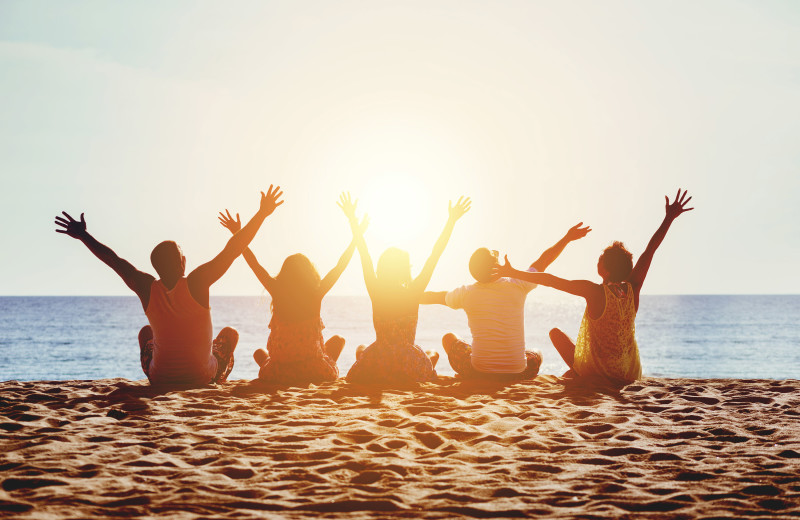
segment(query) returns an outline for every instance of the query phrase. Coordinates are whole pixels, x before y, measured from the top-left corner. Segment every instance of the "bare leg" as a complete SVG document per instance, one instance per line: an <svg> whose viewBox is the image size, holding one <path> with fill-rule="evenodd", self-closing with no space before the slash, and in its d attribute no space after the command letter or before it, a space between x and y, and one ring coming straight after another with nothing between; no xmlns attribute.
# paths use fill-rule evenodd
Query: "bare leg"
<svg viewBox="0 0 800 520"><path fill-rule="evenodd" d="M149 377L149 370L153 355L153 346L151 342L153 338L153 333L152 329L149 325L145 325L140 331L138 335L138 340L140 348L140 362L144 373Z"/></svg>
<svg viewBox="0 0 800 520"><path fill-rule="evenodd" d="M452 333L446 333L442 338L442 344L446 354L450 357L450 348L458 338Z"/></svg>
<svg viewBox="0 0 800 520"><path fill-rule="evenodd" d="M366 348L366 346L362 344L363 345L359 345L356 350L356 360L358 360L362 357L363 353Z"/></svg>
<svg viewBox="0 0 800 520"><path fill-rule="evenodd" d="M149 325L145 325L140 331L138 335L138 339L140 348L144 348L147 342L153 338L153 333L152 329Z"/></svg>
<svg viewBox="0 0 800 520"><path fill-rule="evenodd" d="M442 338L442 344L450 365L455 372L464 376L473 375L475 371L471 363L471 347L466 343L458 339L458 337L451 333L447 333Z"/></svg>
<svg viewBox="0 0 800 520"><path fill-rule="evenodd" d="M253 352L253 357L259 367L263 367L267 362L269 360L269 356L265 349L260 348Z"/></svg>
<svg viewBox="0 0 800 520"><path fill-rule="evenodd" d="M234 365L234 352L238 343L239 335L237 331L230 327L224 327L219 333L212 344L212 353L217 358L218 364L218 369L213 381L219 383L225 383L230 374Z"/></svg>
<svg viewBox="0 0 800 520"><path fill-rule="evenodd" d="M325 343L324 348L325 352L333 361L337 361L343 349L345 344L345 340L342 336L334 335Z"/></svg>
<svg viewBox="0 0 800 520"><path fill-rule="evenodd" d="M440 357L438 352L431 350L427 350L429 351L425 351L425 352L427 356L430 360L433 368L435 369L437 363Z"/></svg>
<svg viewBox="0 0 800 520"><path fill-rule="evenodd" d="M574 362L575 345L569 337L559 329L555 328L550 331L549 336L554 346L570 369L572 369Z"/></svg>

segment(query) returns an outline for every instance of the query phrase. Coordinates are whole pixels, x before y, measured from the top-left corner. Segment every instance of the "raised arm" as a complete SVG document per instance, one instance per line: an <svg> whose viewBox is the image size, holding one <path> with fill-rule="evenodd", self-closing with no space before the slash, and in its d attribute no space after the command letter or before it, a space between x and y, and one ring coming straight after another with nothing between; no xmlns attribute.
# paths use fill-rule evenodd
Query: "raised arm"
<svg viewBox="0 0 800 520"><path fill-rule="evenodd" d="M251 249L247 246L242 254L248 265L256 276L264 288L271 294L274 287L275 280L259 262ZM219 218L221 225L230 231L234 235L241 230L241 220L237 212L235 221L229 212L226 208L225 213L219 212Z"/></svg>
<svg viewBox="0 0 800 520"><path fill-rule="evenodd" d="M581 227L584 222L579 222L578 224L569 229L565 235L557 242L552 246L543 252L539 258L529 266L540 272L544 271L549 267L552 262L556 260L570 242L580 239L586 236L591 230L590 226Z"/></svg>
<svg viewBox="0 0 800 520"><path fill-rule="evenodd" d="M84 214L81 212L80 221L76 221L67 212L62 212L63 216L55 216L55 224L60 227L56 232L65 234L82 242L93 254L116 272L131 290L136 293L145 309L149 301L150 288L155 278L151 275L138 270L129 262L121 258L111 249L98 241L88 233Z"/></svg>
<svg viewBox="0 0 800 520"><path fill-rule="evenodd" d="M471 199L468 197L460 197L454 207L451 201L448 204L448 220L440 236L435 243L431 254L425 263L420 273L415 279L413 283L414 289L422 293L429 283L437 263L443 253L453 231L455 224L471 207Z"/></svg>
<svg viewBox="0 0 800 520"><path fill-rule="evenodd" d="M264 221L283 201L278 201L283 194L279 188L271 185L266 196L262 191L259 210L241 230L233 235L219 254L209 262L201 265L191 272L187 277L190 288L196 297L195 290L205 291L223 275L238 256L244 252Z"/></svg>
<svg viewBox="0 0 800 520"><path fill-rule="evenodd" d="M321 281L320 285L321 295L324 296L336 283L348 265L353 255L356 245L356 240L354 236L347 248L343 253L335 266ZM365 216L359 226L360 233L362 236L368 226L369 221L367 217Z"/></svg>
<svg viewBox="0 0 800 520"><path fill-rule="evenodd" d="M664 219L649 242L645 250L639 258L631 273L629 280L634 289L638 295L645 279L655 252L664 239L669 228L673 221L684 212L694 209L685 207L692 197L687 197L687 191L683 190L683 194L679 188L674 201L671 204L667 196L665 196L666 204Z"/></svg>
<svg viewBox="0 0 800 520"><path fill-rule="evenodd" d="M362 227L358 222L356 215L357 200L353 201L349 193L341 193L338 205L348 219L353 235L353 241L359 252L366 288L371 297L375 294L377 284L377 280L372 260L369 253L364 237ZM364 221L368 222L368 218L365 214Z"/></svg>

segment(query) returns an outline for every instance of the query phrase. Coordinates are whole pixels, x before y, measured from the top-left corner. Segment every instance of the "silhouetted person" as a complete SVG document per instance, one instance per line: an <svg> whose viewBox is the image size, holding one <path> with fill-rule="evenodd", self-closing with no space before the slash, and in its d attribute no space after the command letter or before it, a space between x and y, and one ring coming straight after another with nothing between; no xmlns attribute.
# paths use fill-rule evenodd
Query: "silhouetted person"
<svg viewBox="0 0 800 520"><path fill-rule="evenodd" d="M346 376L348 382L365 383L409 383L430 381L436 377L435 366L439 356L436 352L427 353L415 344L416 329L420 301L457 222L470 208L470 198L460 198L455 206L449 203L449 216L444 229L434 246L431 254L417 277L412 279L408 252L395 248L390 248L381 255L375 270L355 214L356 205L346 193L341 200L340 206L349 220L360 256L365 283L372 304L376 341L368 347L358 347L356 361Z"/></svg>
<svg viewBox="0 0 800 520"><path fill-rule="evenodd" d="M506 380L534 378L537 374L542 361L542 354L537 350L526 350L524 327L524 308L527 295L537 285L525 281L503 278L494 271L499 265L498 252L479 247L472 255L469 262L469 271L477 283L462 286L449 292L426 292L422 304L440 304L465 311L472 336L471 345L448 333L441 339L450 364L455 372L465 378L485 378ZM582 227L582 222L568 230L564 237L544 252L528 268L533 271L544 271L562 252L569 242L582 238L590 231L590 227Z"/></svg>
<svg viewBox="0 0 800 520"><path fill-rule="evenodd" d="M152 384L204 385L213 382L225 382L234 363L233 353L238 339L238 332L226 326L214 340L209 301L209 289L227 270L235 259L249 244L265 219L283 202L278 200L282 194L279 187L270 187L266 196L262 191L259 210L240 232L234 235L216 257L184 276L186 261L179 246L174 241L166 241L156 245L151 254L151 262L160 279L139 270L90 235L87 230L83 212L78 222L65 212L63 217L57 215L55 223L62 228L56 230L79 240L96 256L115 271L139 298L150 325L142 328L139 334L140 356L143 370Z"/></svg>
<svg viewBox="0 0 800 520"><path fill-rule="evenodd" d="M569 367L579 376L597 376L618 384L627 384L641 377L641 367L638 348L635 338L635 317L638 310L640 292L655 252L663 240L672 222L684 212L694 209L684 207L692 199L679 189L675 199L671 204L666 196L666 214L662 223L653 236L634 267L632 261L632 255L621 242L615 242L604 250L598 261L597 270L602 279L602 285L586 280L566 280L550 274L522 272L511 267L506 256L505 263L496 270L499 275L508 276L551 287L584 298L587 303L577 340L574 344L560 329L555 328L550 331L551 341Z"/></svg>
<svg viewBox="0 0 800 520"><path fill-rule="evenodd" d="M322 330L324 326L320 316L322 299L338 280L352 258L355 248L354 238L331 271L322 279L312 262L303 254L295 254L286 258L277 276L273 277L260 264L249 247L244 250L243 256L253 272L272 298L271 310L272 316L269 325L270 332L266 349L257 349L253 356L260 368L259 379L266 382L301 385L336 380L339 374L336 363L345 343L344 338L335 334L327 342L323 341ZM220 215L220 223L234 234L242 227L237 213L235 221L228 210Z"/></svg>

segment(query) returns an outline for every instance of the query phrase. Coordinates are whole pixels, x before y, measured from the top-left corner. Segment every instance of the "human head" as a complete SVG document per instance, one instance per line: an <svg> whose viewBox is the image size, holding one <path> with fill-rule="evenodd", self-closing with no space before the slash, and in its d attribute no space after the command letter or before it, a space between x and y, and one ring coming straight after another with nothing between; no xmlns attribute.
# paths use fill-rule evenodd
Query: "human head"
<svg viewBox="0 0 800 520"><path fill-rule="evenodd" d="M627 280L633 268L632 255L620 241L615 241L613 244L605 248L598 261L598 272L605 282L621 282Z"/></svg>
<svg viewBox="0 0 800 520"><path fill-rule="evenodd" d="M319 312L320 296L319 290L321 279L313 263L304 255L297 253L286 258L278 274L275 278L276 288L272 292L273 297L271 307L274 315L282 319L295 320L306 319Z"/></svg>
<svg viewBox="0 0 800 520"><path fill-rule="evenodd" d="M163 280L174 280L183 276L185 269L185 258L179 246L173 241L164 241L155 246L151 253L151 263L159 276Z"/></svg>
<svg viewBox="0 0 800 520"><path fill-rule="evenodd" d="M385 286L392 287L408 287L411 282L410 257L407 252L395 247L390 247L381 254L377 264L376 275L378 282Z"/></svg>
<svg viewBox="0 0 800 520"><path fill-rule="evenodd" d="M492 275L492 270L499 266L499 255L498 251L485 248L478 248L472 255L469 262L469 271L476 281L481 282L492 282L500 277L497 275Z"/></svg>
<svg viewBox="0 0 800 520"><path fill-rule="evenodd" d="M286 258L276 278L281 285L289 288L293 291L305 292L310 291L314 291L319 288L321 279L319 274L312 262L303 254L297 253Z"/></svg>

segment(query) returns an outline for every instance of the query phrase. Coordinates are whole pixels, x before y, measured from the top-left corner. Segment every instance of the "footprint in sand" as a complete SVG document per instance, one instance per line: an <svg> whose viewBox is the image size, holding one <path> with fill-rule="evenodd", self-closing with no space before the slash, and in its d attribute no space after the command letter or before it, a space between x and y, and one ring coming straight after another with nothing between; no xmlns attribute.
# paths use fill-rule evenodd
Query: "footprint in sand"
<svg viewBox="0 0 800 520"><path fill-rule="evenodd" d="M220 469L220 473L225 475L232 479L238 480L251 478L256 474L253 470L249 468L237 467L228 467Z"/></svg>
<svg viewBox="0 0 800 520"><path fill-rule="evenodd" d="M2 488L6 491L13 491L23 489L35 489L50 486L59 486L66 485L69 483L59 480L35 478L8 478L2 481Z"/></svg>
<svg viewBox="0 0 800 520"><path fill-rule="evenodd" d="M382 473L375 471L364 471L351 479L351 483L356 484L360 484L365 485L372 484L382 479Z"/></svg>
<svg viewBox="0 0 800 520"><path fill-rule="evenodd" d="M18 423L6 422L8 423L0 423L0 430L3 430L7 432L12 432L17 431L23 428L24 426Z"/></svg>
<svg viewBox="0 0 800 520"><path fill-rule="evenodd" d="M32 505L23 503L10 501L6 500L0 500L0 512L18 513L22 513L30 511L33 507Z"/></svg>

